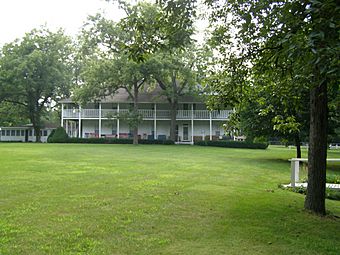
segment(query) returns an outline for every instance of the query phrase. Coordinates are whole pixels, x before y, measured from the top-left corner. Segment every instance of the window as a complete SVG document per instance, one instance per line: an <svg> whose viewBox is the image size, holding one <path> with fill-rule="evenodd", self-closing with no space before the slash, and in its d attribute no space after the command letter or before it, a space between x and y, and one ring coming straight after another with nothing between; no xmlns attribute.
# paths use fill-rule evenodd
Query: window
<svg viewBox="0 0 340 255"><path fill-rule="evenodd" d="M16 134L15 130L11 130L11 136L15 136L15 132Z"/></svg>
<svg viewBox="0 0 340 255"><path fill-rule="evenodd" d="M189 110L189 104L183 104L183 110Z"/></svg>
<svg viewBox="0 0 340 255"><path fill-rule="evenodd" d="M34 135L32 134L32 130L29 130L29 136L30 136Z"/></svg>
<svg viewBox="0 0 340 255"><path fill-rule="evenodd" d="M6 130L6 136L10 136L10 130Z"/></svg>
<svg viewBox="0 0 340 255"><path fill-rule="evenodd" d="M2 130L1 132L2 136L6 136L6 130Z"/></svg>
<svg viewBox="0 0 340 255"><path fill-rule="evenodd" d="M43 136L47 136L47 132L48 134L47 130L43 130Z"/></svg>
<svg viewBox="0 0 340 255"><path fill-rule="evenodd" d="M20 136L20 131L22 130L16 130L16 136Z"/></svg>
<svg viewBox="0 0 340 255"><path fill-rule="evenodd" d="M21 130L21 136L25 136L25 130Z"/></svg>

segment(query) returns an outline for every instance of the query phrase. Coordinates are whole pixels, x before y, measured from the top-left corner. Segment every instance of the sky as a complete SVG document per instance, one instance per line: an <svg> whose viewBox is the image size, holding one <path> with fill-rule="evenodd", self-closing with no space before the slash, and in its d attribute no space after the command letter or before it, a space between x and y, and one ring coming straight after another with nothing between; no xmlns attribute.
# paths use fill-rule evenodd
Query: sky
<svg viewBox="0 0 340 255"><path fill-rule="evenodd" d="M117 21L124 16L124 12L112 3L108 3L103 0L0 0L0 47L6 43L12 42L17 38L23 37L27 32L46 24L48 28L55 32L60 27L65 29L65 33L72 36L76 35L85 21L88 15L92 15L104 11L106 17L110 18Z"/></svg>

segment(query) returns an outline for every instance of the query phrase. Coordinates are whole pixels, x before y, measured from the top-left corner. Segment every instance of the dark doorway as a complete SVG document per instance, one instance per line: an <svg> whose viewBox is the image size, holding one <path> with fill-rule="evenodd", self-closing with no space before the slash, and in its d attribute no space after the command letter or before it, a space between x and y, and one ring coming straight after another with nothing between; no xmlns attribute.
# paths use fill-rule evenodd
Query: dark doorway
<svg viewBox="0 0 340 255"><path fill-rule="evenodd" d="M25 142L28 142L29 132L28 130L25 130Z"/></svg>

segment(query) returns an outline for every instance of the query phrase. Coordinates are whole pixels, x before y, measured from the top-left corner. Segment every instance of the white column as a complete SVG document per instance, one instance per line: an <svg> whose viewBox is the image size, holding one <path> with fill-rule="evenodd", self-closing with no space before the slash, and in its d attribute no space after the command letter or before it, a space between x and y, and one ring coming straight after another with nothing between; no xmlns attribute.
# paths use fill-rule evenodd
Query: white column
<svg viewBox="0 0 340 255"><path fill-rule="evenodd" d="M120 128L120 123L119 116L120 106L118 102L117 107L117 117L118 115L117 120L117 136L118 140L119 138L120 129L119 131Z"/></svg>
<svg viewBox="0 0 340 255"><path fill-rule="evenodd" d="M157 137L157 110L156 103L154 103L154 138L156 141Z"/></svg>
<svg viewBox="0 0 340 255"><path fill-rule="evenodd" d="M76 137L77 136L76 131L76 123L77 122L73 121L71 123L72 137Z"/></svg>
<svg viewBox="0 0 340 255"><path fill-rule="evenodd" d="M65 130L68 135L69 135L69 121L67 120L65 120Z"/></svg>
<svg viewBox="0 0 340 255"><path fill-rule="evenodd" d="M99 106L99 138L101 138L101 132L102 134L101 128L102 124L101 115L102 110L101 103L100 101Z"/></svg>
<svg viewBox="0 0 340 255"><path fill-rule="evenodd" d="M191 143L194 144L194 116L193 103L191 106Z"/></svg>
<svg viewBox="0 0 340 255"><path fill-rule="evenodd" d="M210 111L209 128L210 126L210 142L212 139L212 112Z"/></svg>
<svg viewBox="0 0 340 255"><path fill-rule="evenodd" d="M79 129L78 132L78 137L81 138L82 138L81 125L81 106L79 106L79 110L78 121L79 122L78 129Z"/></svg>
<svg viewBox="0 0 340 255"><path fill-rule="evenodd" d="M64 125L64 122L63 124L64 120L64 111L63 113L64 109L64 104L61 104L61 111L62 109L61 114L61 127L65 126Z"/></svg>

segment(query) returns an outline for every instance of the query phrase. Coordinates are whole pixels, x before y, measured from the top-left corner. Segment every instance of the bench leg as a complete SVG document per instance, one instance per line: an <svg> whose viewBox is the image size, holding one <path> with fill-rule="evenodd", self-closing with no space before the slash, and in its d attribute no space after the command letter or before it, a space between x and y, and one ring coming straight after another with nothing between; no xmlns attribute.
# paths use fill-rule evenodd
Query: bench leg
<svg viewBox="0 0 340 255"><path fill-rule="evenodd" d="M295 185L299 180L299 161L291 161L291 186L293 187L297 186Z"/></svg>

